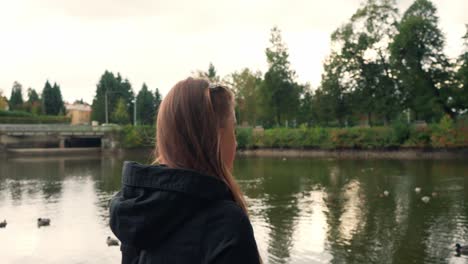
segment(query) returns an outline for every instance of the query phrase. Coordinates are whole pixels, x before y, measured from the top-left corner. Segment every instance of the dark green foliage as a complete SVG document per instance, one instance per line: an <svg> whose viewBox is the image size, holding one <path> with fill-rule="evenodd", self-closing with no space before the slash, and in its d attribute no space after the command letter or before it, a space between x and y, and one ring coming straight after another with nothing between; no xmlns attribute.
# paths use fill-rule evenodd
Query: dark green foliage
<svg viewBox="0 0 468 264"><path fill-rule="evenodd" d="M214 65L210 61L208 69L206 72L198 70L195 74L195 77L202 78L206 79L213 83L217 83L220 81L220 77L218 76Z"/></svg>
<svg viewBox="0 0 468 264"><path fill-rule="evenodd" d="M155 124L156 123L160 105L162 101L162 96L158 88L155 89L154 98L155 115L154 113L155 120Z"/></svg>
<svg viewBox="0 0 468 264"><path fill-rule="evenodd" d="M398 119L392 125L394 133L394 139L395 143L400 144L402 144L409 138L410 134L410 127L407 122L404 121L400 119Z"/></svg>
<svg viewBox="0 0 468 264"><path fill-rule="evenodd" d="M403 16L398 28L398 32L391 46L391 57L402 88L403 102L406 107L412 110L415 114L416 119L431 121L438 120L444 113L453 117L455 114L448 105L448 99L450 96L450 90L448 86L450 79L450 72L451 66L443 51L445 39L441 31L438 27L438 19L434 5L428 0L416 0L408 9Z"/></svg>
<svg viewBox="0 0 468 264"><path fill-rule="evenodd" d="M123 98L125 105L125 107L128 117L133 116L133 106L134 94L132 90L130 82L127 79L123 80L119 73L115 76L113 73L106 70L100 79L97 85L96 89L96 93L93 100L92 107L93 110L92 115L92 119L104 124L106 115L105 108L105 103L106 93L107 91L108 113L109 123L115 123L118 121L113 119L112 113L114 113L118 102L120 98Z"/></svg>
<svg viewBox="0 0 468 264"><path fill-rule="evenodd" d="M46 81L42 94L42 104L43 112L47 115L61 115L65 114L65 109L63 100L60 88L60 87L56 82L52 87L49 82L50 81Z"/></svg>
<svg viewBox="0 0 468 264"><path fill-rule="evenodd" d="M396 33L397 10L394 0L368 0L362 7L355 12L350 21L335 31L332 36L332 43L336 48L325 62L321 86L321 99L329 105L332 117L342 126L350 124L353 119L365 120L367 124L372 125L372 116L377 116L386 123L393 119L399 109L398 86L393 74L389 59L390 55L387 47L389 42ZM329 117L324 117L321 122L328 121Z"/></svg>
<svg viewBox="0 0 468 264"><path fill-rule="evenodd" d="M152 147L155 147L155 132L156 130L154 126L136 126L126 125L119 131L120 141L122 143L122 147L127 148Z"/></svg>
<svg viewBox="0 0 468 264"><path fill-rule="evenodd" d="M29 87L27 91L28 93L28 103L30 103L39 102L40 100L39 96L36 91L35 89L30 88Z"/></svg>
<svg viewBox="0 0 468 264"><path fill-rule="evenodd" d="M24 101L23 102L22 86L21 84L15 81L13 84L13 85L9 102L9 106L10 110L22 110Z"/></svg>
<svg viewBox="0 0 468 264"><path fill-rule="evenodd" d="M261 109L261 115L264 126L280 126L285 125L288 121L292 122L296 117L298 112L300 96L303 88L295 82L295 72L290 69L289 54L286 46L282 39L280 30L275 26L271 31L271 35L270 42L271 46L266 49L266 55L269 68L265 74L264 79L260 86L259 93L259 98Z"/></svg>
<svg viewBox="0 0 468 264"><path fill-rule="evenodd" d="M128 124L130 120L127 108L125 102L126 101L122 98L121 97L118 101L113 113L112 114L112 120L116 123L121 125Z"/></svg>
<svg viewBox="0 0 468 264"><path fill-rule="evenodd" d="M315 115L314 110L313 93L309 85L307 85L303 87L303 96L300 101L300 104L298 114L298 119L297 117L298 124L306 124L307 126L314 125L317 118L316 113Z"/></svg>
<svg viewBox="0 0 468 264"><path fill-rule="evenodd" d="M460 113L468 112L468 23L466 26L466 33L464 37L463 36L464 42L464 52L460 56L458 60L458 65L459 67L456 73L456 85L453 89L454 96L454 103L453 107Z"/></svg>
<svg viewBox="0 0 468 264"><path fill-rule="evenodd" d="M316 92L317 106L324 109L318 109L318 116L322 123L329 125L332 120L337 120L340 126L344 126L348 124L352 114L351 97L350 92L345 85L342 84L340 80L343 78L344 69L343 68L344 65L341 61L341 59L338 54L332 54L326 61L324 64L324 72L322 76L321 88Z"/></svg>
<svg viewBox="0 0 468 264"><path fill-rule="evenodd" d="M209 68L207 73L207 77L210 81L215 82L219 81L219 77L217 75L216 70L213 64L210 61Z"/></svg>
<svg viewBox="0 0 468 264"><path fill-rule="evenodd" d="M0 116L5 117L3 116L12 117L31 117L34 115L28 112L15 110L6 111L0 110Z"/></svg>
<svg viewBox="0 0 468 264"><path fill-rule="evenodd" d="M156 108L154 104L155 104L155 99L152 92L148 90L148 86L144 83L142 87L137 96L137 120L138 124L147 125L153 125L155 121L155 114Z"/></svg>
<svg viewBox="0 0 468 264"><path fill-rule="evenodd" d="M232 86L234 90L236 103L236 115L238 124L246 124L254 126L257 124L257 118L259 114L258 104L259 90L262 81L260 72L253 72L246 68L239 72L235 72L230 76L232 80Z"/></svg>
<svg viewBox="0 0 468 264"><path fill-rule="evenodd" d="M282 128L267 129L262 133L255 133L252 129L242 128L237 128L237 134L238 146L240 149L261 147L262 148L296 148L343 149L389 149L413 147L422 148L456 148L468 146L468 128L464 127L457 128L452 125L447 125L447 120L427 128L408 127L381 127L361 128L357 127L349 128L329 128L315 127L309 128L303 127L294 129Z"/></svg>
<svg viewBox="0 0 468 264"><path fill-rule="evenodd" d="M63 116L58 116L36 115L28 112L22 111L0 111L0 123L3 124L53 124L51 123L65 124L70 122L70 118Z"/></svg>
<svg viewBox="0 0 468 264"><path fill-rule="evenodd" d="M253 133L253 129L251 128L245 128L240 127L236 128L236 135L238 148L241 149L249 148L253 146L252 137Z"/></svg>
<svg viewBox="0 0 468 264"><path fill-rule="evenodd" d="M60 86L56 83L55 82L52 88L53 95L52 100L53 98L53 107L54 105L53 112L50 114L55 115L61 115L65 114L65 108L63 98L61 93Z"/></svg>
<svg viewBox="0 0 468 264"><path fill-rule="evenodd" d="M54 108L53 101L53 92L52 87L49 82L48 80L47 80L43 89L42 94L42 103L43 113L46 114L50 114L52 113Z"/></svg>

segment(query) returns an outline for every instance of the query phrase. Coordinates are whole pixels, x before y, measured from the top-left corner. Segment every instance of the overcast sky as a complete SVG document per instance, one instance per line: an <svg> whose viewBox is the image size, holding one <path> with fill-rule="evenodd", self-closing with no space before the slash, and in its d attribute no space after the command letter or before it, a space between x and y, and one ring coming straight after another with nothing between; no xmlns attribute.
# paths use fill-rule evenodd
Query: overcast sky
<svg viewBox="0 0 468 264"><path fill-rule="evenodd" d="M320 83L323 60L330 51L330 34L339 26L347 21L360 5L361 0L201 0L197 1L189 0L26 0L0 0L0 89L9 97L13 81L19 81L25 89L32 87L41 92L46 80L59 83L65 100L70 101L82 98L91 104L99 78L106 69L128 78L132 84L134 91L138 91L144 81L153 91L157 86L164 94L179 80L185 78L198 69L206 70L210 61L222 76L245 67L266 72L267 66L264 52L268 44L270 29L275 25L279 26L289 49L292 68L296 70L299 82L310 82L314 88ZM458 56L462 49L462 37L465 32L464 24L468 23L468 0L433 0L438 10L440 25L447 38L446 53L452 57ZM410 4L412 0L399 0L399 6L401 14Z"/></svg>

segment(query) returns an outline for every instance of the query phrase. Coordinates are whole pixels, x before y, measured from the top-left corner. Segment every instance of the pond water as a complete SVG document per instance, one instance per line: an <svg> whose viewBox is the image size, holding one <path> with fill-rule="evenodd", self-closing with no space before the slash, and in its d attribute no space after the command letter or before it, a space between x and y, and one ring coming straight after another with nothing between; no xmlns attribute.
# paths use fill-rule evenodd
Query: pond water
<svg viewBox="0 0 468 264"><path fill-rule="evenodd" d="M468 244L468 162L461 160L365 160L309 159L237 158L235 174L247 198L257 241L265 263L468 263L468 258L455 256L455 243ZM123 157L88 156L84 157L45 157L0 159L0 221L7 219L8 227L0 229L0 263L120 263L120 252L118 247L108 247L105 242L108 235L113 235L108 227L108 200L120 187L120 174L123 160L135 160L143 163L148 162L148 157L133 154ZM37 228L37 217L51 217L51 226ZM426 204L420 199L424 196L430 196L430 201ZM417 187L422 188L419 194L413 190ZM382 194L388 190L388 197Z"/></svg>

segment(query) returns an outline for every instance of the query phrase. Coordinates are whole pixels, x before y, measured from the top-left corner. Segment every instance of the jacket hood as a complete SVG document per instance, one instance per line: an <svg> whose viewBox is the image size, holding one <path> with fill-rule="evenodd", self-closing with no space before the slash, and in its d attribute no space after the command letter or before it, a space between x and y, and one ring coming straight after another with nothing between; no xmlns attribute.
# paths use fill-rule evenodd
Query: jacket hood
<svg viewBox="0 0 468 264"><path fill-rule="evenodd" d="M114 233L124 245L130 245L137 248L146 249L157 246L180 227L186 221L192 218L211 203L220 200L233 200L231 192L225 183L213 177L202 174L192 170L169 168L163 165L153 166L126 161L123 166L122 189L110 200L110 227Z"/></svg>

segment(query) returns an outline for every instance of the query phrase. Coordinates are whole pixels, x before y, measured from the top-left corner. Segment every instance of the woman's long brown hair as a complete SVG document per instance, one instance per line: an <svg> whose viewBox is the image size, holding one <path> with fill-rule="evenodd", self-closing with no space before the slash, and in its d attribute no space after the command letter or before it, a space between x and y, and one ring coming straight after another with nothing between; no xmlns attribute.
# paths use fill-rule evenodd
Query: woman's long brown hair
<svg viewBox="0 0 468 264"><path fill-rule="evenodd" d="M171 167L192 169L216 177L225 182L232 193L235 201L243 210L247 214L246 204L242 193L233 176L221 157L220 135L219 130L230 121L234 110L234 100L233 95L226 87L220 86L213 88L209 88L210 83L204 79L187 78L174 86L165 97L160 106L157 121L156 158L155 163L162 162Z"/></svg>

